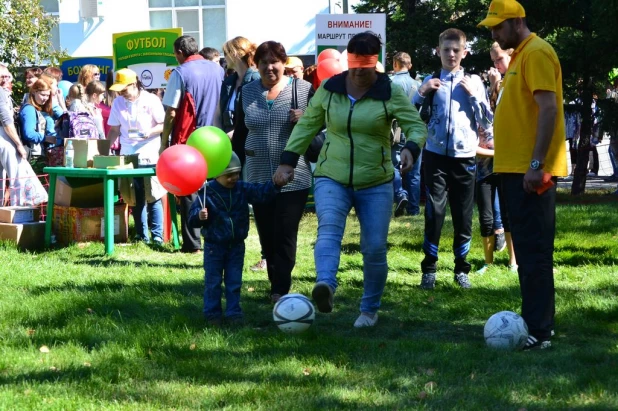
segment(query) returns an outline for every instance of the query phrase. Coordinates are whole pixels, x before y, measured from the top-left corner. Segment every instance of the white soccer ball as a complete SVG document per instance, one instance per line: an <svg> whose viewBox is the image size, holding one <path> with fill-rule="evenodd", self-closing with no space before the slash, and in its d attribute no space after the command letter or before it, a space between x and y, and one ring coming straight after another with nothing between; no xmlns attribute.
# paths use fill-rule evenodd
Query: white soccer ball
<svg viewBox="0 0 618 411"><path fill-rule="evenodd" d="M315 315L314 307L308 298L301 294L288 294L281 297L279 301L275 305L273 311L273 318L278 327L283 331L287 333L299 333L304 331L310 327L314 321Z"/></svg>
<svg viewBox="0 0 618 411"><path fill-rule="evenodd" d="M484 329L484 337L487 345L491 348L506 350L517 350L523 348L528 337L528 328L523 318L514 312L508 311L501 311L491 316L486 323Z"/></svg>

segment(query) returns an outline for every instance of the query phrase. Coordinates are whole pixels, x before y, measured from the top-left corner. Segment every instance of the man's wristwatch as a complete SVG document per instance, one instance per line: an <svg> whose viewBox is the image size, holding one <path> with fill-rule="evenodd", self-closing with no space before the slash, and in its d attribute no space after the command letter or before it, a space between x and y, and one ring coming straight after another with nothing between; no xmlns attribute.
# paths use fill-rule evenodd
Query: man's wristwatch
<svg viewBox="0 0 618 411"><path fill-rule="evenodd" d="M544 163L542 163L538 160L533 159L530 163L530 169L535 170L543 169L544 165Z"/></svg>

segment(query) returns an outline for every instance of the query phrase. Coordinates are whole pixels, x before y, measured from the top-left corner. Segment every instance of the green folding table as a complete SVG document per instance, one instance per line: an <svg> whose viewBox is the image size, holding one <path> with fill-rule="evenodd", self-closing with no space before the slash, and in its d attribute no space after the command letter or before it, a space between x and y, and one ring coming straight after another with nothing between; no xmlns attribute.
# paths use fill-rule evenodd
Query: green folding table
<svg viewBox="0 0 618 411"><path fill-rule="evenodd" d="M104 237L105 253L109 255L113 254L114 250L114 202L116 196L114 183L116 179L121 178L149 177L156 175L154 167L131 169L106 169L84 168L45 167L43 171L49 175L49 198L47 206L47 210L45 230L45 247L49 248L51 244L51 237L57 176L102 179L104 183ZM175 199L172 194L168 194L168 199L172 229L172 239L175 250L180 248L179 243L175 203Z"/></svg>

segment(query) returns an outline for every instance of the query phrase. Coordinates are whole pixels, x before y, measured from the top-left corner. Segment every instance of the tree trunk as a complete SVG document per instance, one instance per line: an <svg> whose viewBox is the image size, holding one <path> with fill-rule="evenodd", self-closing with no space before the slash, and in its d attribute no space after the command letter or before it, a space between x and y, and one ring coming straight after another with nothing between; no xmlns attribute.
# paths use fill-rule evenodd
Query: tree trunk
<svg viewBox="0 0 618 411"><path fill-rule="evenodd" d="M407 15L412 16L415 14L415 11L417 0L407 0L405 1L406 13Z"/></svg>
<svg viewBox="0 0 618 411"><path fill-rule="evenodd" d="M587 179L589 154L591 150L590 141L592 130L592 85L592 77L586 76L583 86L583 91L581 95L581 106L580 110L582 121L580 131L580 135L577 152L577 162L571 189L571 195L577 195L585 193L586 179Z"/></svg>

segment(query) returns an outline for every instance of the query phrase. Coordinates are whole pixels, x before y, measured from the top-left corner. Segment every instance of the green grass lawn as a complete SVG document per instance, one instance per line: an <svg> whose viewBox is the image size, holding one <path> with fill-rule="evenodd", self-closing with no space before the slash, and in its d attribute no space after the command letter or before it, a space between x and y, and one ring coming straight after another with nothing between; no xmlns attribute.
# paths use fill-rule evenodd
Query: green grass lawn
<svg viewBox="0 0 618 411"><path fill-rule="evenodd" d="M334 313L317 315L315 323L304 335L285 335L274 326L265 272L253 273L247 268L259 259L259 244L253 227L247 244L242 302L247 322L241 327L205 328L201 314L203 281L202 256L156 251L143 244L118 246L112 259L103 255L103 244L93 243L33 254L17 252L9 243L0 247L0 409L285 409L508 409L618 409L618 203L611 197L591 194L575 198L560 194L555 258L557 306L555 337L550 351L502 352L487 349L483 339L483 324L491 314L503 310L519 311L520 299L517 276L508 272L506 252L497 255L496 264L484 276L472 275L473 290L460 290L452 282L452 226L449 218L444 227L437 287L431 292L419 290L423 216L393 219L389 241L389 275L378 325L372 329L353 329L362 290L362 260L359 250L359 227L354 215L350 216L344 242ZM297 265L293 275L293 291L309 295L315 279L313 252L317 223L314 214L306 214L300 230ZM470 260L477 269L484 262L476 217Z"/></svg>

